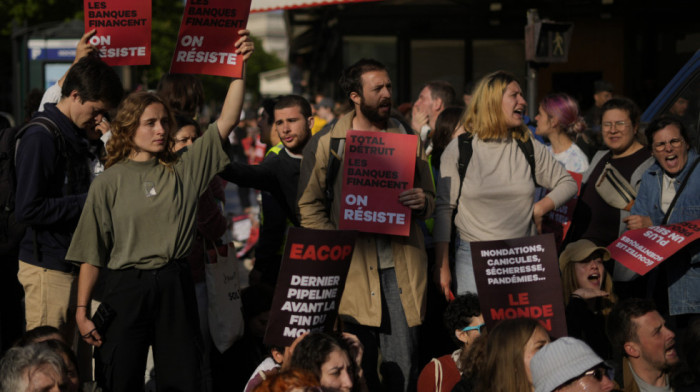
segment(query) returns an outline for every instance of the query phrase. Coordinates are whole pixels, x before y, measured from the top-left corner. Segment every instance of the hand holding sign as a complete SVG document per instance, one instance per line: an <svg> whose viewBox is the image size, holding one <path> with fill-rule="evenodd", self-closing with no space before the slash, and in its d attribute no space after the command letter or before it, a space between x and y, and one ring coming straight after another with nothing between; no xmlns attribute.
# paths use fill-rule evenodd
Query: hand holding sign
<svg viewBox="0 0 700 392"><path fill-rule="evenodd" d="M233 2L226 0L218 0L196 1L189 0L186 5L171 66L170 73L193 73L233 77L238 78L242 77L243 63L249 56L245 56L247 44L243 44L235 38L247 24L250 7L250 0L240 0ZM244 55L243 62L238 56Z"/></svg>
<svg viewBox="0 0 700 392"><path fill-rule="evenodd" d="M77 63L81 59L86 56L90 55L92 53L98 49L90 43L90 39L96 34L96 28L86 32L81 38L77 46L76 51L76 55L73 64Z"/></svg>
<svg viewBox="0 0 700 392"><path fill-rule="evenodd" d="M250 30L240 30L238 32L239 38L234 45L236 49L236 54L243 56L243 62L247 61L250 57L254 51L254 44L250 36Z"/></svg>
<svg viewBox="0 0 700 392"><path fill-rule="evenodd" d="M413 188L402 192L399 196L399 200L403 205L415 210L422 211L425 207L425 194L422 188Z"/></svg>

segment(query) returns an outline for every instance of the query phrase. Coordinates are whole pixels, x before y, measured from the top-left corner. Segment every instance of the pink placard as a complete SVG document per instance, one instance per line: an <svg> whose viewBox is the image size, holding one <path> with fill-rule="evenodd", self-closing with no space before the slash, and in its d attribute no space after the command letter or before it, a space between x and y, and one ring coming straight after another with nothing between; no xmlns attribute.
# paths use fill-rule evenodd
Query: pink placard
<svg viewBox="0 0 700 392"><path fill-rule="evenodd" d="M151 39L151 16L152 10L150 1L132 0L104 0L98 1L84 0L84 12L85 32L96 29L96 34L88 41L97 48L103 61L112 66L131 65L150 65Z"/></svg>
<svg viewBox="0 0 700 392"><path fill-rule="evenodd" d="M418 143L416 135L351 130L347 132L343 176L339 228L345 230L352 230L393 235L408 236L410 231L411 210L399 202L399 194L413 188L416 154Z"/></svg>
<svg viewBox="0 0 700 392"><path fill-rule="evenodd" d="M170 73L179 73L202 74L241 78L243 69L243 61L236 55L234 43L239 39L238 31L246 28L250 7L251 0L188 0L185 9L171 66Z"/></svg>
<svg viewBox="0 0 700 392"><path fill-rule="evenodd" d="M660 226L656 226L628 231L607 247L611 254L612 258L639 274L644 275L658 265L687 245L700 238L700 219L692 221Z"/></svg>

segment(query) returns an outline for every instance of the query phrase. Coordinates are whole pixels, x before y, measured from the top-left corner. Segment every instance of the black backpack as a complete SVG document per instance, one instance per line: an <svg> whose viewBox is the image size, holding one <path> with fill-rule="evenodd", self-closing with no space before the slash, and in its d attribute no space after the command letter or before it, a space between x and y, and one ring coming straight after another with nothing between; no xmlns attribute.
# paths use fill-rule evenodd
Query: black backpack
<svg viewBox="0 0 700 392"><path fill-rule="evenodd" d="M55 122L43 116L38 116L21 126L7 128L0 130L0 256L16 256L19 244L24 235L27 225L17 223L15 217L15 198L17 182L15 163L15 151L24 132L31 126L39 125L52 135L57 146L58 157L62 156L65 149L63 137Z"/></svg>

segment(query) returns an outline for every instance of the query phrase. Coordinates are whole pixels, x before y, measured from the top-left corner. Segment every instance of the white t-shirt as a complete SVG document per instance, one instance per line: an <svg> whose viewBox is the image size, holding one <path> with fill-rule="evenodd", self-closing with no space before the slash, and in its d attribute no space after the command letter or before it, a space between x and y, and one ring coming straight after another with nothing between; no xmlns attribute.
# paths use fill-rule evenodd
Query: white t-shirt
<svg viewBox="0 0 700 392"><path fill-rule="evenodd" d="M566 150L560 153L554 153L552 149L551 145L547 145L548 150L552 153L556 160L563 164L568 172L569 171L579 173L584 173L588 169L589 165L588 157L585 154L576 144L572 143L572 145Z"/></svg>

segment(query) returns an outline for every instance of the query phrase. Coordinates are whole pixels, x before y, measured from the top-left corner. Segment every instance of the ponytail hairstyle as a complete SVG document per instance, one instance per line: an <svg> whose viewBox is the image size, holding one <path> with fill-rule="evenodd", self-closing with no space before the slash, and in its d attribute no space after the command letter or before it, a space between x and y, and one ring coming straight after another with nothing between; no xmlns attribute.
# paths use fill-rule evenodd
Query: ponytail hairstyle
<svg viewBox="0 0 700 392"><path fill-rule="evenodd" d="M573 140L587 128L584 120L580 115L579 107L577 101L569 95L561 93L547 95L541 102L540 105L544 111L548 116L557 120L558 128Z"/></svg>

